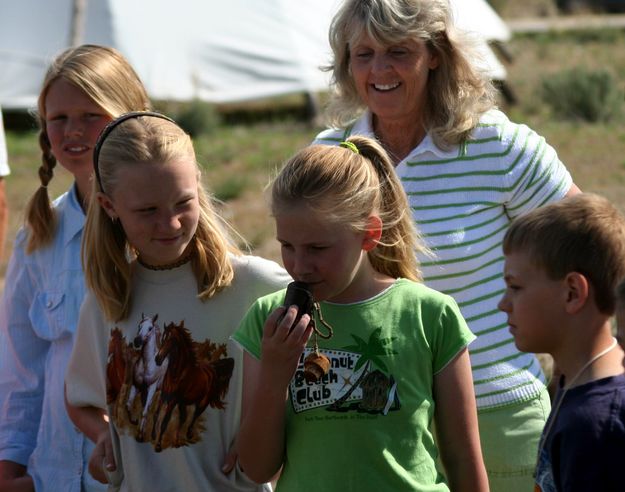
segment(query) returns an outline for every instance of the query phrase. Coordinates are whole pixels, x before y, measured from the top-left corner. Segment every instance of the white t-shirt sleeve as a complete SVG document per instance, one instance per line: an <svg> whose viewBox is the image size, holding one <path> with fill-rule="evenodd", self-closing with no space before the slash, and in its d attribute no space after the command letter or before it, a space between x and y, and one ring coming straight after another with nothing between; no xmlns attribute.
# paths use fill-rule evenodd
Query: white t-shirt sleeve
<svg viewBox="0 0 625 492"><path fill-rule="evenodd" d="M106 409L106 380L105 380L108 349L109 330L93 294L88 293L85 298L80 311L79 320L72 351L65 378L65 382L67 401L74 406L93 406L99 408Z"/></svg>

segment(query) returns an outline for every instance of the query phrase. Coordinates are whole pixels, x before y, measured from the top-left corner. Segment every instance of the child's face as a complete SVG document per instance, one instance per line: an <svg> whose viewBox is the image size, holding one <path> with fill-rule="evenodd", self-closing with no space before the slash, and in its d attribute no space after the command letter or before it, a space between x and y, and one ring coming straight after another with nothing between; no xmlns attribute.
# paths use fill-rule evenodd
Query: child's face
<svg viewBox="0 0 625 492"><path fill-rule="evenodd" d="M108 114L79 88L63 79L57 79L50 85L45 100L45 112L46 130L50 143L52 153L61 165L73 174L82 195L85 196L90 188L90 179L93 172L93 164L92 157L97 139L101 131L111 119Z"/></svg>
<svg viewBox="0 0 625 492"><path fill-rule="evenodd" d="M625 306L618 306L616 312L617 335L616 337L621 348L625 351ZM623 360L623 365L625 368L625 357Z"/></svg>
<svg viewBox="0 0 625 492"><path fill-rule="evenodd" d="M196 164L191 158L167 163L124 165L119 167L117 179L118 184L109 197L103 194L98 194L98 200L111 217L118 217L125 232L128 242L137 250L142 261L150 265L159 266L168 265L181 259L194 236L197 228L200 211L198 196L198 177Z"/></svg>
<svg viewBox="0 0 625 492"><path fill-rule="evenodd" d="M506 284L506 290L498 305L499 309L507 313L509 328L518 349L525 352L539 352L552 353L557 344L558 336L553 328L558 327L564 313L564 304L567 294L564 282L549 279L545 272L531 263L527 255L520 253L513 253L505 256L504 276Z"/></svg>
<svg viewBox="0 0 625 492"><path fill-rule="evenodd" d="M297 206L275 216L278 241L281 243L281 252L284 266L293 279L308 283L316 300L327 300L335 302L354 302L362 299L360 289L365 282L362 281L370 264L363 248L365 233L358 233L345 226L325 222L316 218L310 210L303 206Z"/></svg>

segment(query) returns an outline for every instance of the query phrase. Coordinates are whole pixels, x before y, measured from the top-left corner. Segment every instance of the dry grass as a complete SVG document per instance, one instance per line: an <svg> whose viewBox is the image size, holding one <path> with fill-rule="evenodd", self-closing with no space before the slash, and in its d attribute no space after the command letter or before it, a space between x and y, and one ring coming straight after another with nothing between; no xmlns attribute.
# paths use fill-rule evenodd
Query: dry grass
<svg viewBox="0 0 625 492"><path fill-rule="evenodd" d="M621 94L625 93L625 51L610 49L613 43L622 44L625 39L624 32L622 31L587 32L576 36L572 34L529 36L516 37L511 46L515 62L508 67L509 77L522 102L518 107L508 109L512 119L526 123L544 136L550 144L556 148L561 159L568 167L578 185L584 190L602 194L613 201L625 212L625 198L622 192L625 181L625 126L622 119L608 123L588 124L553 119L540 96L540 83L542 78L573 67L592 69L611 70L619 82Z"/></svg>

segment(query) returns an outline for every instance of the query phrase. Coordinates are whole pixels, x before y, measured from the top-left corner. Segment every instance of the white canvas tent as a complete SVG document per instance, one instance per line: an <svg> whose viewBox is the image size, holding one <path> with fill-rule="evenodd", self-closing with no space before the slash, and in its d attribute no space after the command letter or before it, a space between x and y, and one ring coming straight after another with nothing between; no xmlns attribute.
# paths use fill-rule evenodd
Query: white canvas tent
<svg viewBox="0 0 625 492"><path fill-rule="evenodd" d="M481 40L480 53L492 78L496 80L505 80L507 75L505 68L488 45L493 42L505 43L511 39L511 31L502 19L485 0L451 0L452 4L454 20L457 26L462 29L473 33Z"/></svg>
<svg viewBox="0 0 625 492"><path fill-rule="evenodd" d="M195 98L216 103L240 101L291 93L324 91L328 84L328 74L318 69L329 61L327 32L330 20L341 0L86 0L82 42L109 45L117 48L127 57L144 82L152 98L166 100L191 100ZM51 59L70 44L73 0L0 0L0 105L6 109L33 107L46 67ZM459 26L483 33L484 39L508 39L506 26L484 0L454 0ZM484 43L484 53L494 78L505 79L505 70Z"/></svg>

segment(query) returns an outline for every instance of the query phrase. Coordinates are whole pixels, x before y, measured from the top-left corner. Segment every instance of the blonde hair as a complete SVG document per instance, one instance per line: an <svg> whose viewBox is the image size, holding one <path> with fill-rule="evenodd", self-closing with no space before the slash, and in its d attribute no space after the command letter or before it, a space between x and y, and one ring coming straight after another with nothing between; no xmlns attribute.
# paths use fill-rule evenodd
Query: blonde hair
<svg viewBox="0 0 625 492"><path fill-rule="evenodd" d="M579 194L539 208L521 216L512 222L504 237L503 251L506 255L517 252L525 254L536 267L542 269L552 280L559 280L565 277L568 273L577 272L585 276L594 288L594 299L598 309L609 316L615 312L615 289L618 283L625 275L625 219L607 199L593 194Z"/></svg>
<svg viewBox="0 0 625 492"><path fill-rule="evenodd" d="M181 128L171 121L151 116L137 116L117 124L100 143L98 165L100 181L94 180L90 203L88 210L82 248L82 257L87 286L93 291L108 319L118 321L127 318L131 307L132 260L135 255L120 223L112 221L97 201L98 192L111 196L120 182L119 170L128 166L154 166L189 159L197 162L190 137ZM198 287L198 297L204 301L231 283L234 275L229 253L240 254L239 250L230 240L224 229L225 222L219 217L200 181L200 170L198 165L198 193L200 212L199 221L191 248L192 264Z"/></svg>
<svg viewBox="0 0 625 492"><path fill-rule="evenodd" d="M366 231L371 215L379 215L383 225L382 234L378 245L367 253L374 269L379 272L395 278L401 277L418 281L422 279L416 257L417 253L426 251L416 230L405 194L390 159L382 147L374 140L360 136L351 136L346 147L315 145L304 148L288 160L272 183L270 199L272 212L275 216L295 205L304 204L317 216L332 223L344 224L356 231ZM358 152L351 149L349 145L354 145Z"/></svg>
<svg viewBox="0 0 625 492"><path fill-rule="evenodd" d="M349 47L365 33L384 46L408 40L423 40L432 53L438 58L439 65L429 73L425 103L425 113L422 117L422 122L438 147L445 148L467 140L483 114L495 106L495 89L486 73L476 62L479 58L476 47L476 41L453 27L448 0L346 0L333 19L329 30L329 39L333 54L332 64L323 68L332 73L331 94L326 113L329 125L338 128L344 127L358 117L366 108L359 96L351 73Z"/></svg>
<svg viewBox="0 0 625 492"><path fill-rule="evenodd" d="M55 58L48 69L38 99L37 119L40 128L39 135L39 143L42 153L42 163L38 171L41 185L31 198L26 208L26 223L29 229L29 234L26 251L30 253L50 243L54 236L56 228L56 216L48 196L47 186L53 177L56 159L52 154L46 127L46 98L51 85L59 79L65 80L80 89L111 117L133 110L148 110L151 106L148 96L141 81L126 59L116 49L94 45L83 45L65 51Z"/></svg>

